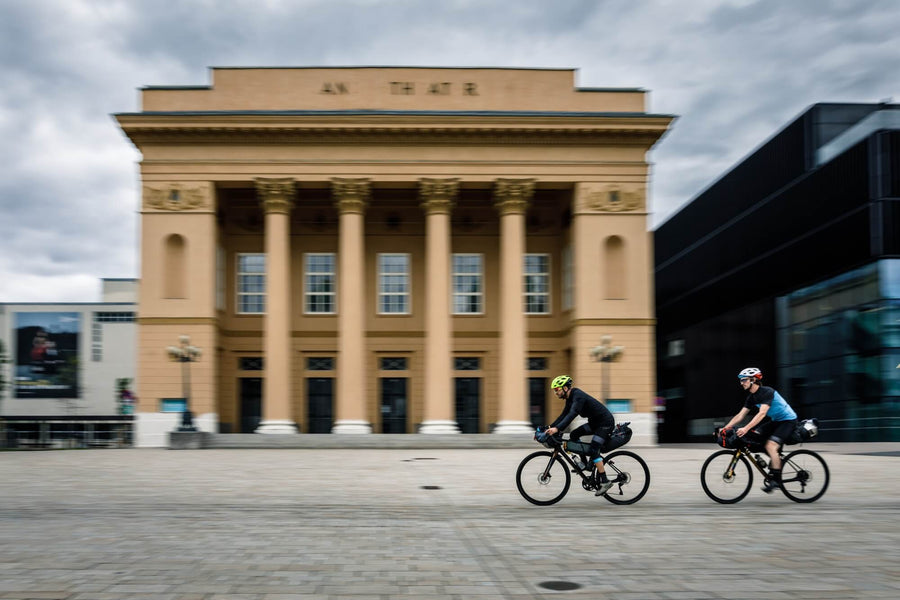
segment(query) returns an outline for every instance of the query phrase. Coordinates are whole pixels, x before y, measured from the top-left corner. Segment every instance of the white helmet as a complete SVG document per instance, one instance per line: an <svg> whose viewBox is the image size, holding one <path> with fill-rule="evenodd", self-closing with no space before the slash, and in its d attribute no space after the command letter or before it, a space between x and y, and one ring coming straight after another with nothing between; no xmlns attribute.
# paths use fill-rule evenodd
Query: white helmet
<svg viewBox="0 0 900 600"><path fill-rule="evenodd" d="M747 378L751 378L757 381L762 380L762 372L757 368L753 367L749 367L742 370L738 375L739 379Z"/></svg>

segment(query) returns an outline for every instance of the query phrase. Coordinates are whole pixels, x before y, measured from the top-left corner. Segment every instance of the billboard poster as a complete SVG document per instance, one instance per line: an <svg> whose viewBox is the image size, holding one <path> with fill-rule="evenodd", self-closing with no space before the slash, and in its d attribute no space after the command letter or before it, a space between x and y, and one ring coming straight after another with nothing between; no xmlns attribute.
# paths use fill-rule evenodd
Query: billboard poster
<svg viewBox="0 0 900 600"><path fill-rule="evenodd" d="M78 382L79 362L78 352L80 313L68 312L15 312L15 336L17 343L15 358L15 398L79 398Z"/></svg>

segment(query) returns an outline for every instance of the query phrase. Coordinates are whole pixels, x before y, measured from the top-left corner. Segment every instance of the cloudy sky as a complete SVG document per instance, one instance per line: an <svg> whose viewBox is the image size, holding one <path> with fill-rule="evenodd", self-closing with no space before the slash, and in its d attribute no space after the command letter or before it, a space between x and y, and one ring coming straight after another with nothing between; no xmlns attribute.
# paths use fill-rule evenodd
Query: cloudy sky
<svg viewBox="0 0 900 600"><path fill-rule="evenodd" d="M181 0L0 0L0 302L98 301L101 278L138 277L138 153L119 130L111 114L139 110L137 88L149 85L208 85L211 66L471 66L576 68L580 87L639 87L650 91L650 112L679 115L674 127L652 153L650 229L656 226L812 103L900 101L900 2L887 0Z"/></svg>

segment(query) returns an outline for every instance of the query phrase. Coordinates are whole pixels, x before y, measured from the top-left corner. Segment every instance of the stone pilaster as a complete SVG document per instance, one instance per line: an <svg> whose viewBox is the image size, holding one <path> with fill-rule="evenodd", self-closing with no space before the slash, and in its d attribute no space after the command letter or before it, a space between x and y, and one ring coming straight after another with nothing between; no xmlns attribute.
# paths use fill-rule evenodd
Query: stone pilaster
<svg viewBox="0 0 900 600"><path fill-rule="evenodd" d="M458 179L420 179L421 205L426 214L426 289L425 390L423 422L419 432L425 434L459 433L459 429L455 420L451 365L452 358L450 296L450 272L451 248L450 215L458 190Z"/></svg>
<svg viewBox="0 0 900 600"><path fill-rule="evenodd" d="M264 344L266 376L263 388L262 420L256 432L269 434L296 433L297 428L291 414L291 402L292 390L290 370L291 354L290 213L293 207L295 188L293 179L268 179L260 178L256 180L257 191L265 217L266 287L266 310L264 318Z"/></svg>
<svg viewBox="0 0 900 600"><path fill-rule="evenodd" d="M500 412L494 433L529 433L533 431L528 418L528 401L526 381L527 331L523 297L523 266L525 250L525 216L534 188L534 179L500 179L495 182L494 203L500 215L500 268L501 314L499 391L500 395Z"/></svg>
<svg viewBox="0 0 900 600"><path fill-rule="evenodd" d="M338 318L339 328L336 418L332 433L372 433L372 428L366 417L366 394L365 365L366 347L365 340L365 293L364 214L370 195L370 183L368 179L335 179L331 180L333 195L339 214L339 253Z"/></svg>

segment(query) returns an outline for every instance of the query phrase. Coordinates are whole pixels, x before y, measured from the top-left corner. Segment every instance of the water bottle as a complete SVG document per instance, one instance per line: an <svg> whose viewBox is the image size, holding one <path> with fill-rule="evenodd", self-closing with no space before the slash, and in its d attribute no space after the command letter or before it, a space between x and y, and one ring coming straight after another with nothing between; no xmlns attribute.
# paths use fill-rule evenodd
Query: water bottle
<svg viewBox="0 0 900 600"><path fill-rule="evenodd" d="M766 461L759 455L755 455L754 458L757 464L761 469L765 470L767 466Z"/></svg>
<svg viewBox="0 0 900 600"><path fill-rule="evenodd" d="M584 470L586 469L586 465L581 460L580 456L576 455L573 458L576 465L579 469Z"/></svg>

